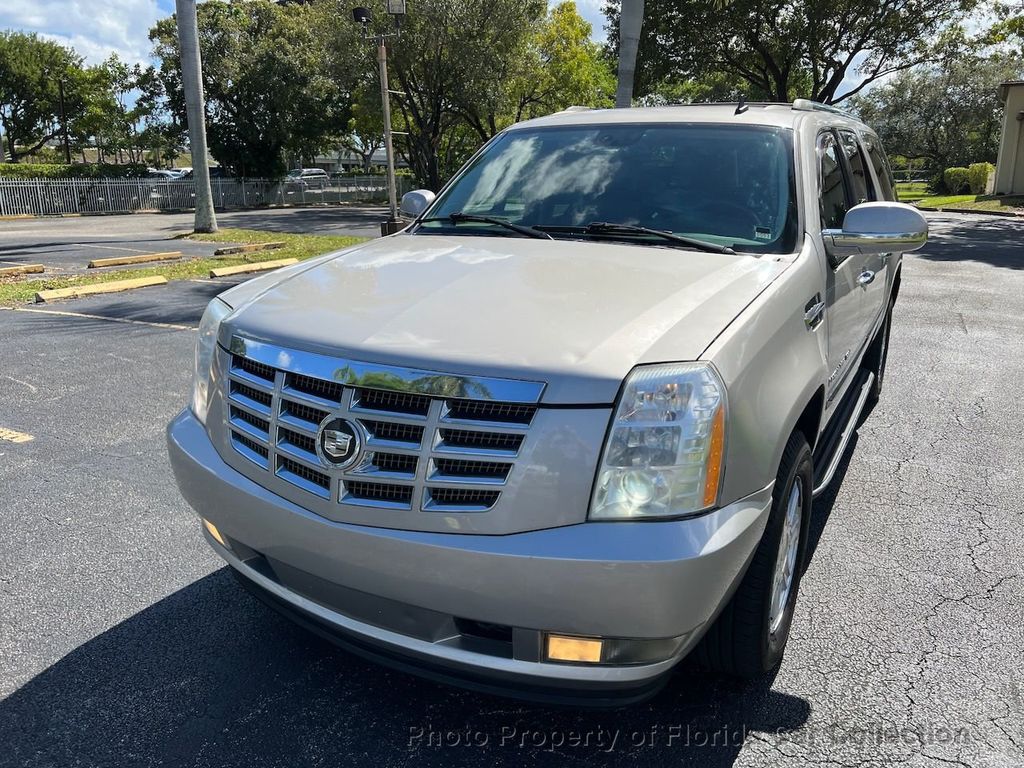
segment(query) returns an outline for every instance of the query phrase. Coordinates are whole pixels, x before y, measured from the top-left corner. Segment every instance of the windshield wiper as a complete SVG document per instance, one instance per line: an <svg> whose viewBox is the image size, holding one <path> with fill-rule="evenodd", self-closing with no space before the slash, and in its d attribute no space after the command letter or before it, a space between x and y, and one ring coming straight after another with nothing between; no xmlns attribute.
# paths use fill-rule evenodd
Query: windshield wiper
<svg viewBox="0 0 1024 768"><path fill-rule="evenodd" d="M485 215L469 214L461 212L454 212L446 216L433 217L421 219L420 223L427 222L448 221L456 224L460 222L471 222L486 223L502 227L528 237L543 239L553 239L550 235L537 228L516 224L500 218Z"/></svg>
<svg viewBox="0 0 1024 768"><path fill-rule="evenodd" d="M592 222L584 226L559 226L537 225L533 228L546 232L556 232L598 235L629 235L633 234L654 236L698 250L708 252L734 255L735 251L732 248L666 231L635 225L604 222Z"/></svg>

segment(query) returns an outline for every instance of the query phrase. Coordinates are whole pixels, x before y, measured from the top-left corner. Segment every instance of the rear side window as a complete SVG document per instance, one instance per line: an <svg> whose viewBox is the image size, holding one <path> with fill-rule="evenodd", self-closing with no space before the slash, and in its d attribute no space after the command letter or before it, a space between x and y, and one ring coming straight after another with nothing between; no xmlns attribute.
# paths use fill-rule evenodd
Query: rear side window
<svg viewBox="0 0 1024 768"><path fill-rule="evenodd" d="M891 168L878 139L870 135L864 135L864 145L868 153L869 160L874 170L881 192L880 198L886 200L895 200L896 198L894 190L895 186Z"/></svg>
<svg viewBox="0 0 1024 768"><path fill-rule="evenodd" d="M855 205L864 202L876 199L874 187L863 151L855 134L849 131L840 131L839 134L846 157L848 161L851 174L851 190L853 194Z"/></svg>
<svg viewBox="0 0 1024 768"><path fill-rule="evenodd" d="M820 170L820 203L822 226L826 229L841 229L848 206L843 174L843 167L837 142L833 134L827 133L819 137L818 151Z"/></svg>

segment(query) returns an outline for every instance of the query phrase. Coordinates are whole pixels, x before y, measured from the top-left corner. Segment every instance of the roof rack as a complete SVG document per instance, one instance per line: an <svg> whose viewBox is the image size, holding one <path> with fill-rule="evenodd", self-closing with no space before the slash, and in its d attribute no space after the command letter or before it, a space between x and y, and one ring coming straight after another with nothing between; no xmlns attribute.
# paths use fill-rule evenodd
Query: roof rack
<svg viewBox="0 0 1024 768"><path fill-rule="evenodd" d="M824 111L849 117L848 112L833 106L824 104L807 99L800 98L793 100L792 107L793 110L804 111Z"/></svg>

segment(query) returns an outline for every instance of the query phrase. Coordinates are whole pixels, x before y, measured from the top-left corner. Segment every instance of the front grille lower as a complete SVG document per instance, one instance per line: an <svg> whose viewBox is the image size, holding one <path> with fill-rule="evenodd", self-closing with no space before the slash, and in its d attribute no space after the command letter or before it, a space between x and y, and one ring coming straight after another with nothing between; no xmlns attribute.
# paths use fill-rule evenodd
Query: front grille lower
<svg viewBox="0 0 1024 768"><path fill-rule="evenodd" d="M537 405L422 394L347 385L268 365L233 353L227 377L227 423L233 448L260 468L300 490L343 506L429 512L486 512L496 505L512 474L537 409ZM364 444L360 459L342 470L328 465L318 457L317 444L319 426L329 417L341 417L356 425Z"/></svg>

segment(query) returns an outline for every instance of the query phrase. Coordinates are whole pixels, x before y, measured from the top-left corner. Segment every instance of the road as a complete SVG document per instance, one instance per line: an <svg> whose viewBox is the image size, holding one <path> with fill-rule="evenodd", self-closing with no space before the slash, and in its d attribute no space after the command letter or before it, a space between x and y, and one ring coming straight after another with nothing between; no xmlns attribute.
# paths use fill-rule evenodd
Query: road
<svg viewBox="0 0 1024 768"><path fill-rule="evenodd" d="M1023 412L1020 381L1024 380L1024 229L1014 220L933 215L934 238L921 254L908 256L894 322L886 392L861 427L832 490L816 502L810 560L785 661L776 673L750 685L718 680L685 665L669 688L647 704L624 711L553 710L451 689L374 666L337 650L271 613L240 589L205 544L170 475L163 426L187 400L194 334L202 306L221 286L190 281L114 297L66 302L52 308L79 316L0 310L0 426L35 436L30 442L0 444L0 766L112 765L259 766L564 764L666 766L910 765L1017 766L1024 764L1024 601Z"/></svg>
<svg viewBox="0 0 1024 768"><path fill-rule="evenodd" d="M81 272L92 259L181 250L185 256L210 256L217 245L172 239L177 235L192 231L194 217L192 213L170 213L80 217L19 219L0 222L0 267L34 263L45 263L48 274ZM384 207L347 206L265 209L218 213L218 225L223 228L244 228L304 234L331 234L373 237L380 234L379 223L388 216Z"/></svg>

